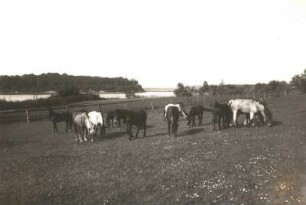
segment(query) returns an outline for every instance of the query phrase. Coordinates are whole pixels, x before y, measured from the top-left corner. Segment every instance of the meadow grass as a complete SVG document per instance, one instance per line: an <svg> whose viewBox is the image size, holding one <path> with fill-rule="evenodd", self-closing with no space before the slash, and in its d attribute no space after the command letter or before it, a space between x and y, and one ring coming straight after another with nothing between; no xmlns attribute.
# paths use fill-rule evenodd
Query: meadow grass
<svg viewBox="0 0 306 205"><path fill-rule="evenodd" d="M305 94L291 98L270 99L268 103L273 112L274 122L272 127L230 129L213 131L211 113L204 113L204 125L192 128L188 128L185 121L181 118L177 137L168 137L166 131L166 124L162 119L162 109L148 110L148 124L147 137L143 138L141 130L139 139L129 141L124 129L111 128L106 130L106 136L93 143L85 143L81 144L74 141L74 134L64 132L64 123L59 124L59 133L52 135L52 124L46 120L29 123L15 123L0 126L0 183L0 204L183 204L306 204L306 163L306 130L305 126L306 114Z"/></svg>

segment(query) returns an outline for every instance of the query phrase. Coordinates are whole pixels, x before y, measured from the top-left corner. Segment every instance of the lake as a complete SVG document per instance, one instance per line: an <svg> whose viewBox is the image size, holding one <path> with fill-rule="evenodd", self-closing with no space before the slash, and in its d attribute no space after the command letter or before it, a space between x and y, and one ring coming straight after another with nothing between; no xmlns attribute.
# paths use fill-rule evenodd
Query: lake
<svg viewBox="0 0 306 205"><path fill-rule="evenodd" d="M8 95L4 95L0 94L0 98L1 100L12 101L19 101L32 100L44 98L47 98L51 96L51 94L41 94L37 95L29 94L24 94Z"/></svg>
<svg viewBox="0 0 306 205"><path fill-rule="evenodd" d="M2 95L1 93L0 98L1 100L12 101L19 101L32 100L44 98L47 98L51 96L51 94L42 94L36 95L30 94L26 94L6 95ZM174 95L175 94L171 91L159 92L155 92L152 91L148 92L136 93L136 96L138 96L142 98L146 98L163 97L173 97ZM124 93L114 93L104 92L100 92L99 95L101 98L112 99L124 99L126 98Z"/></svg>

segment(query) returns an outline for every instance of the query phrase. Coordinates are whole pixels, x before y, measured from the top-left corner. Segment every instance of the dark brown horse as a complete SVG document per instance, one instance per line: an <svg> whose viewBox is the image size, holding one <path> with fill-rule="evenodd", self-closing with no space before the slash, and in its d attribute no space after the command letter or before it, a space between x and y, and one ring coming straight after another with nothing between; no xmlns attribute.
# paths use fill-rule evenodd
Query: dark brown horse
<svg viewBox="0 0 306 205"><path fill-rule="evenodd" d="M168 128L168 135L170 136L175 135L173 136L177 136L178 125L179 115L180 117L180 112L178 108L174 106L171 106L167 108L166 112L166 116Z"/></svg>
<svg viewBox="0 0 306 205"><path fill-rule="evenodd" d="M138 138L138 134L140 129L142 128L144 130L143 135L144 138L146 135L146 129L147 113L142 109L139 110L135 111L129 111L125 112L125 120L127 127L127 132L129 136L129 140L133 139L131 138ZM135 126L136 126L137 130L135 136L135 137L133 136L132 131L132 127ZM119 120L117 117L119 116L117 115L115 115L114 120L115 122Z"/></svg>
<svg viewBox="0 0 306 205"><path fill-rule="evenodd" d="M199 126L202 125L202 121L203 117L204 107L200 105L195 105L191 107L187 118L187 126L192 127L196 126L195 125L195 120L196 116L198 116L199 122L198 124Z"/></svg>
<svg viewBox="0 0 306 205"><path fill-rule="evenodd" d="M230 123L232 118L232 111L229 105L225 104L221 104L216 101L214 104L214 108L212 109L213 115L213 119L214 129L215 131L215 125L217 122L219 130L223 129L228 128L230 127ZM221 125L222 122L222 127Z"/></svg>
<svg viewBox="0 0 306 205"><path fill-rule="evenodd" d="M71 132L72 124L73 124L72 113L68 111L67 111L60 113L53 111L53 109L51 108L49 108L49 118L51 121L53 125L53 133L58 132L57 125L58 122L65 122L66 128L66 132L68 131L68 127Z"/></svg>
<svg viewBox="0 0 306 205"><path fill-rule="evenodd" d="M109 111L108 113L107 111L106 125L108 127L113 127L114 112L115 111Z"/></svg>
<svg viewBox="0 0 306 205"><path fill-rule="evenodd" d="M121 126L121 122L122 122L126 124L127 119L127 115L131 114L130 113L130 111L129 110L121 109L117 109L113 111L113 122L116 127L120 127Z"/></svg>

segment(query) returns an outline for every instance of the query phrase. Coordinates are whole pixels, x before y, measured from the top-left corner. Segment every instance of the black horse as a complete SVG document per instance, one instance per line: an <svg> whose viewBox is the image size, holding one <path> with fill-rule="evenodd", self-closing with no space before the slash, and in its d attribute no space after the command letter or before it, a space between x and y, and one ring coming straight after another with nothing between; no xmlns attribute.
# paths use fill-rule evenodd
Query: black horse
<svg viewBox="0 0 306 205"><path fill-rule="evenodd" d="M170 106L172 107L168 107L166 112L166 116L168 128L168 135L170 136L175 135L173 136L177 136L178 125L179 115L180 117L180 112L178 108L174 106Z"/></svg>
<svg viewBox="0 0 306 205"><path fill-rule="evenodd" d="M71 130L73 122L72 113L68 111L67 111L60 113L53 111L53 109L51 108L49 108L49 118L53 124L53 133L58 132L57 125L58 122L62 122L64 121L66 125L66 132L68 131L68 127L70 131Z"/></svg>
<svg viewBox="0 0 306 205"><path fill-rule="evenodd" d="M107 127L111 127L109 126L113 127L114 112L115 111L109 111L107 114L106 123Z"/></svg>
<svg viewBox="0 0 306 205"><path fill-rule="evenodd" d="M198 116L199 122L198 124L199 126L202 125L203 114L204 110L205 110L203 106L199 105L195 105L191 107L187 118L187 126L192 127L196 126L195 125L195 117Z"/></svg>
<svg viewBox="0 0 306 205"><path fill-rule="evenodd" d="M113 111L113 116L112 123L116 124L115 125L115 126L120 127L121 125L121 121L126 124L127 118L127 117L130 113L130 111L129 110L121 109L117 109Z"/></svg>
<svg viewBox="0 0 306 205"><path fill-rule="evenodd" d="M125 117L127 128L127 132L129 136L129 140L133 139L131 138L138 138L138 134L140 129L142 128L144 130L143 135L144 138L146 135L146 129L147 113L142 109L139 110L135 111L129 111L125 112ZM133 136L132 131L132 127L135 126L136 126L137 130L135 136L135 137ZM113 120L117 120L115 114L115 119Z"/></svg>
<svg viewBox="0 0 306 205"><path fill-rule="evenodd" d="M229 105L225 104L221 104L216 101L214 104L214 108L212 109L213 115L213 119L214 129L215 131L215 125L217 122L219 130L227 128L231 127L230 126L230 125L232 118L232 111ZM221 127L221 123L222 121L222 125Z"/></svg>

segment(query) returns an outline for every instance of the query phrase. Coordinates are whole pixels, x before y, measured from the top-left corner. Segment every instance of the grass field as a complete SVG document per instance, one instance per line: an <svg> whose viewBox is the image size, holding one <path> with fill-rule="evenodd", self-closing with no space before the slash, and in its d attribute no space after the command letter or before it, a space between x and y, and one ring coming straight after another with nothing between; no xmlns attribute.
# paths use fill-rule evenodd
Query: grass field
<svg viewBox="0 0 306 205"><path fill-rule="evenodd" d="M168 137L166 133L166 124L162 119L162 109L148 111L148 127L146 139L141 137L136 140L128 141L128 136L122 131L115 129L106 129L107 134L103 139L92 143L75 143L73 133L65 133L63 122L59 127L60 133L52 135L52 124L47 120L28 123L18 123L0 126L0 204L234 204L259 204L291 204L306 204L306 95L269 99L269 105L273 113L274 122L272 127L246 128L236 129L232 128L220 131L212 131L211 114L205 113L203 126L187 129L185 121L181 120L177 137Z"/></svg>

